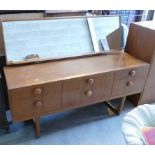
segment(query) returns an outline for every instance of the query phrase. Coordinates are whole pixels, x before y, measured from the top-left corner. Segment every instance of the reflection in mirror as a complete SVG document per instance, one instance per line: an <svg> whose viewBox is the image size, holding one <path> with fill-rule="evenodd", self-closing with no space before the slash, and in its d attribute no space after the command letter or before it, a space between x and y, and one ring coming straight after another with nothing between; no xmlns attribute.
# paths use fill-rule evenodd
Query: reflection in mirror
<svg viewBox="0 0 155 155"><path fill-rule="evenodd" d="M98 45L99 45L99 50L102 51L117 49L120 50L121 48L121 36L120 21L119 16L105 16L107 17L93 18L94 28L96 33Z"/></svg>
<svg viewBox="0 0 155 155"><path fill-rule="evenodd" d="M31 62L32 61L36 61L67 57L71 57L99 52L106 50L117 49L121 49L121 32L119 31L120 23L119 16L103 16L101 17L85 17L73 18L43 19L39 20L17 21L11 21L3 22L3 31L7 64L18 63L25 61Z"/></svg>

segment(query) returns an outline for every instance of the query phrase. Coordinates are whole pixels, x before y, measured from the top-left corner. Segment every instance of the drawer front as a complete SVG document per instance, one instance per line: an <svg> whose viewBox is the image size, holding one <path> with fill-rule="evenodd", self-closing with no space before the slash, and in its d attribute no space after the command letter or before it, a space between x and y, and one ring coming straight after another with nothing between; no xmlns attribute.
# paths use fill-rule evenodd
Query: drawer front
<svg viewBox="0 0 155 155"><path fill-rule="evenodd" d="M135 79L131 80L125 79L121 79L123 80L115 80L113 87L112 94L112 95L117 96L124 96L129 95L140 92L143 90L145 79Z"/></svg>
<svg viewBox="0 0 155 155"><path fill-rule="evenodd" d="M103 101L106 98L110 95L112 87L113 81L113 76L114 76L113 72L109 73L108 73L91 76L77 79L72 79L70 82L69 80L64 82L63 85L63 90L62 105L65 107L81 105L86 104L91 104ZM78 83L79 81L79 85Z"/></svg>
<svg viewBox="0 0 155 155"><path fill-rule="evenodd" d="M55 82L53 83L48 83L40 85L30 86L32 87L27 87L11 90L11 97L13 101L16 100L18 100L30 98L39 97L53 94L53 92L61 91L60 90L62 86L62 83L60 82Z"/></svg>
<svg viewBox="0 0 155 155"><path fill-rule="evenodd" d="M146 66L141 66L143 67L139 67L127 69L118 71L116 71L115 75L115 79L125 79L129 78L133 79L134 78L146 76L146 75L148 71L148 67Z"/></svg>
<svg viewBox="0 0 155 155"><path fill-rule="evenodd" d="M137 68L129 69L116 72L115 74L115 78L113 87L112 92L112 96L118 96L129 95L140 92L143 90L144 86L148 71L148 67L139 67ZM132 75L130 75L131 72L135 73Z"/></svg>
<svg viewBox="0 0 155 155"><path fill-rule="evenodd" d="M63 86L64 90L78 89L85 88L89 88L93 87L95 82L96 82L95 79L96 76L86 76L88 77L83 77L71 79L67 80L63 82Z"/></svg>
<svg viewBox="0 0 155 155"><path fill-rule="evenodd" d="M13 101L12 104L12 109L11 109L13 116L13 120L16 121L20 121L28 119L26 118L31 118L35 116L36 114L36 107L38 102L40 103L39 107L40 109L39 111L41 116L43 113L50 112L52 113L53 111L58 110L61 108L61 97L59 93L55 93L54 95L56 95L53 97L49 95L38 99L28 99Z"/></svg>
<svg viewBox="0 0 155 155"><path fill-rule="evenodd" d="M11 109L13 116L13 120L16 121L26 120L27 118L31 118L35 116L36 114L36 108L38 109L39 106L39 110L40 114L46 113L47 112L51 112L51 113L56 110L59 110L61 107L61 103L62 87L56 87L56 89L53 88L55 88L55 84L54 86L51 85L47 87L46 86L47 90L44 86L44 92L48 92L48 93L43 95L42 93L38 96L33 96L25 98L27 97L25 97L28 93L30 96L30 93L29 92L24 92L27 94L24 96L25 95L19 97L16 95L17 91L15 91L12 93L11 94ZM25 91L25 89L22 89L23 92L23 90ZM20 95L20 94L21 93L17 94ZM15 97L14 95L15 93ZM21 98L22 97L24 98Z"/></svg>
<svg viewBox="0 0 155 155"><path fill-rule="evenodd" d="M114 76L114 74L112 71L111 73L107 73L98 75L95 77L94 87L91 88L93 89L83 89L83 91L81 95L81 104L91 104L100 102L104 101L110 96L112 88Z"/></svg>
<svg viewBox="0 0 155 155"><path fill-rule="evenodd" d="M72 79L67 80L63 82L63 92L62 103L63 107L69 107L76 106L81 104L81 96L83 92L84 94L84 90L93 89L95 81L95 76L91 76L87 77L84 77Z"/></svg>

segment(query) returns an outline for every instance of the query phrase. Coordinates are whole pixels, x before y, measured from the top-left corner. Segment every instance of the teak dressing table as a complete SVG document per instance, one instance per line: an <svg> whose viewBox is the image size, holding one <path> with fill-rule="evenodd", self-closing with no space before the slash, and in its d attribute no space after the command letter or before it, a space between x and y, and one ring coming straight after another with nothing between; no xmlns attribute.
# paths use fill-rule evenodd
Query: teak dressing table
<svg viewBox="0 0 155 155"><path fill-rule="evenodd" d="M19 63L20 65L6 66L4 69L8 92L9 100L12 116L14 122L27 120L31 119L35 119L36 127L36 132L37 136L40 136L40 116L58 112L60 112L69 109L76 108L101 102L106 101L108 106L112 109L119 113L122 110L126 96L142 92L143 90L149 69L149 64L126 53L116 50L115 52L111 52L107 53L99 52L90 56L76 57L68 59L63 59L55 61L49 61L40 63L32 64L32 63L24 65L20 64L23 61L19 61L13 62L8 60L10 58L14 58L10 56L7 57L8 64L8 65L13 64ZM19 48L14 48L12 44L8 43L11 35L6 34L4 29L4 39L7 56L8 54L7 51L11 53L10 46L17 50ZM109 100L122 97L122 101L117 110L109 103ZM91 26L90 30L92 41L94 49L100 49L95 42L97 37L94 40L94 31ZM27 63L34 61L38 62L38 58L31 61L32 60L24 62ZM82 45L78 48L83 48ZM83 42L86 43L86 40ZM9 35L9 39L7 38ZM4 27L5 30L5 24Z"/></svg>

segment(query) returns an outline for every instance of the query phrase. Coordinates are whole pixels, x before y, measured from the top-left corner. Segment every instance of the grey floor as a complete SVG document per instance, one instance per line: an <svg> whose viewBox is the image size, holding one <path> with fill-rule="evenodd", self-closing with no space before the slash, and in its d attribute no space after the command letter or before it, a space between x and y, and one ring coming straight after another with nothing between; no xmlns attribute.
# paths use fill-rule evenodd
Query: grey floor
<svg viewBox="0 0 155 155"><path fill-rule="evenodd" d="M121 123L124 117L127 112L134 108L131 103L127 101L124 109L119 116L115 115L116 116L109 116L106 108L104 104L105 103L101 103L94 105L86 107L55 114L46 116L41 118L41 126L42 130L40 139L35 137L35 131L32 122L23 123L23 122L18 123L10 125L10 132L6 134L4 131L0 130L0 144L35 144L33 145L42 144L48 144L65 145L70 144L74 145L75 144L79 145L86 144L100 144L104 145L108 144L115 145L124 145L125 143L122 133L121 127ZM117 102L119 101L114 101Z"/></svg>

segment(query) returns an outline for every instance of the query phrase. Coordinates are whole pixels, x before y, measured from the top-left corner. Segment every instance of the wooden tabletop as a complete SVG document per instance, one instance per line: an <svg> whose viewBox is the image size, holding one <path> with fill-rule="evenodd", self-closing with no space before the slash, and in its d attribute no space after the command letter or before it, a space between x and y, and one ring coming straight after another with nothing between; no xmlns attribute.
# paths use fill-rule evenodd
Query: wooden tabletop
<svg viewBox="0 0 155 155"><path fill-rule="evenodd" d="M5 75L8 88L8 89L12 89L29 86L40 84L57 81L60 81L72 78L97 74L101 73L108 72L140 66L141 65L148 65L148 64L144 62L133 57L126 53L116 53L118 54L104 55L100 55L89 57L66 60L62 60L53 62L47 62L43 63L26 65L20 66L8 66L4 68Z"/></svg>

